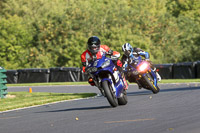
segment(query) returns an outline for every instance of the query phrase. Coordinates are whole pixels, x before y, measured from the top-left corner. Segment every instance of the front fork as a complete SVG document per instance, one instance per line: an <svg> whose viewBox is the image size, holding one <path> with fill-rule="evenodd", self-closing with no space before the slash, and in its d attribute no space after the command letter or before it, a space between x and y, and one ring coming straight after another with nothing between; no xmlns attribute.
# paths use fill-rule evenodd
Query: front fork
<svg viewBox="0 0 200 133"><path fill-rule="evenodd" d="M127 82L123 80L125 79L120 78L117 72L117 71L113 73L113 75L115 79L116 84L115 85L111 75L109 73L107 77L108 78L105 78L101 79L101 78L97 76L97 77L92 76L94 75L90 75L94 80L96 86L100 91L103 96L105 96L105 94L101 84L103 81L108 81L110 84L112 88L112 90L115 95L115 96L119 97L121 92L124 88L125 85L127 89L128 85L127 86L125 82Z"/></svg>
<svg viewBox="0 0 200 133"><path fill-rule="evenodd" d="M113 94L114 92L116 96L116 89L114 85L114 83L112 79L112 77L109 73L108 78L103 78L102 80L99 76L98 79L99 77L99 83L100 89L99 87L100 91L102 91L100 90L104 91L101 86L101 83L105 81L108 81L110 84L112 88ZM104 93L104 92L103 91L103 93ZM105 96L105 95L104 94L104 96Z"/></svg>
<svg viewBox="0 0 200 133"><path fill-rule="evenodd" d="M95 77L94 75L90 74L89 73L89 78L90 76L93 80L95 84L95 85L100 91L103 96L105 96L104 90L102 89L101 85L101 81L100 77Z"/></svg>
<svg viewBox="0 0 200 133"><path fill-rule="evenodd" d="M139 78L136 79L136 83L140 84L141 86L141 83L139 81L142 77L147 75L148 73L151 77L152 74L153 78L152 76L153 80L153 83L156 87L157 85L157 79L155 74L151 69L144 74L139 74ZM150 77L149 76L149 78L150 78Z"/></svg>
<svg viewBox="0 0 200 133"><path fill-rule="evenodd" d="M154 82L154 85L157 86L157 77L154 71L152 69L149 74L152 74Z"/></svg>

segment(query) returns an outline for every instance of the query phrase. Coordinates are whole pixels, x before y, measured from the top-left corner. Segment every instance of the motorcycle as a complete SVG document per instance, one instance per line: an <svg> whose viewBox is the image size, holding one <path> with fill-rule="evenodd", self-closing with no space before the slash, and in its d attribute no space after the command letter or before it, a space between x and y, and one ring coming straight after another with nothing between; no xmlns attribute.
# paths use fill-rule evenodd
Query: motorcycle
<svg viewBox="0 0 200 133"><path fill-rule="evenodd" d="M109 54L104 53L100 59L93 60L89 62L86 63L86 73L92 78L88 78L90 82L94 81L95 84L99 89L102 95L107 98L108 101L112 107L116 107L119 105L126 105L128 101L126 91L128 87L127 81L126 83L125 76L123 79L122 76L114 64L113 60L118 60L116 59L118 58L113 55L109 55L109 57L106 56Z"/></svg>
<svg viewBox="0 0 200 133"><path fill-rule="evenodd" d="M150 63L144 60L141 59L143 58L139 56L137 60L135 60L130 63L128 63L128 65L126 69L126 75L129 82L136 82L139 86L152 91L155 94L159 92L160 91L160 87L159 89L157 82L157 77L155 72L151 69L150 64Z"/></svg>

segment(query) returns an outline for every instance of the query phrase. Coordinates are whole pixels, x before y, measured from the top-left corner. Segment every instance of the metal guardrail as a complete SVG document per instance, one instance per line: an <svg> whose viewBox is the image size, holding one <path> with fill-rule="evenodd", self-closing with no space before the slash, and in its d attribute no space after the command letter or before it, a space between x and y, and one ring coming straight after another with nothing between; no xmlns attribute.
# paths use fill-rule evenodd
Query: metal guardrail
<svg viewBox="0 0 200 133"><path fill-rule="evenodd" d="M83 73L81 68L69 67L58 67L54 68L40 68L42 69L36 68L25 69L11 70L6 70L7 82L8 84L19 83L38 83L47 82L45 83L52 82L76 82L87 81L87 75ZM189 62L173 64L174 63L168 64L154 64L154 65L162 78L163 79L191 79L200 78L200 61L195 61L197 62Z"/></svg>

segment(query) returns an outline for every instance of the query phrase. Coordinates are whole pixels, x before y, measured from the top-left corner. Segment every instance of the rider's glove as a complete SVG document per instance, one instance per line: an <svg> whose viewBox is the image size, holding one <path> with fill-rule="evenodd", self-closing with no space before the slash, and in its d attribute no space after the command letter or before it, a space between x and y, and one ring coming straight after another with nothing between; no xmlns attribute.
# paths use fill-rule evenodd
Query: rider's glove
<svg viewBox="0 0 200 133"><path fill-rule="evenodd" d="M87 70L89 69L87 68L85 68L85 70L84 74L88 74Z"/></svg>
<svg viewBox="0 0 200 133"><path fill-rule="evenodd" d="M105 54L109 55L113 55L113 50L110 50Z"/></svg>
<svg viewBox="0 0 200 133"><path fill-rule="evenodd" d="M149 62L151 60L149 59L145 59L145 61Z"/></svg>

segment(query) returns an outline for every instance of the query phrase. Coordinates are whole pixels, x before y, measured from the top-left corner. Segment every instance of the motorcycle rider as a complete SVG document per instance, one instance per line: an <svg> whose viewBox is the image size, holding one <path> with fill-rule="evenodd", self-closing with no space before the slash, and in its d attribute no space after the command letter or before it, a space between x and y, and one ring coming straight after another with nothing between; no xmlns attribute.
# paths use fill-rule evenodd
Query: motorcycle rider
<svg viewBox="0 0 200 133"><path fill-rule="evenodd" d="M88 47L87 50L84 51L81 55L81 60L83 68L82 69L84 73L85 71L85 69L89 62L94 60L99 59L101 58L104 52L105 52L110 55L114 55L117 59L114 63L119 71L123 76L122 72L123 74L122 66L122 62L119 60L120 54L119 52L111 50L107 45L101 45L101 43L100 39L96 36L93 36L89 38L87 43ZM95 84L93 80L89 80L91 79L91 76L88 80L89 84L92 86L96 85Z"/></svg>
<svg viewBox="0 0 200 133"><path fill-rule="evenodd" d="M135 47L134 48L128 43L126 43L122 45L122 50L124 53L121 60L122 60L123 68L124 71L126 71L126 67L128 66L128 63L132 63L133 61L137 61L139 56L144 57L146 61L150 63L150 66L152 69L156 74L158 81L161 81L161 78L159 74L158 73L157 71L156 73L156 69L153 64L150 60L149 57L150 59L149 53L142 50L142 49ZM130 77L129 73L127 78L131 78ZM138 83L139 87L140 89L141 87Z"/></svg>

